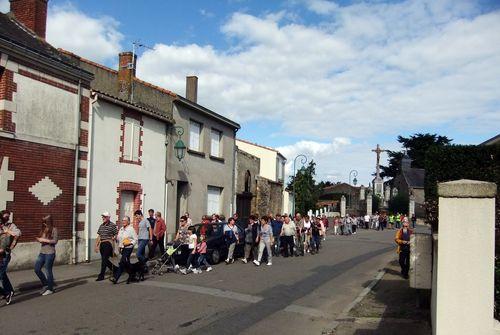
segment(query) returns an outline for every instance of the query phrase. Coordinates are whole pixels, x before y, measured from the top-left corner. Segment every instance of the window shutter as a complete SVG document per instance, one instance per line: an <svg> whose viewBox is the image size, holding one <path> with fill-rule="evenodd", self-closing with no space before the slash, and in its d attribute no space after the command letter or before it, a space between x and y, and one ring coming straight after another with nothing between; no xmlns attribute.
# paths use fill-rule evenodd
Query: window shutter
<svg viewBox="0 0 500 335"><path fill-rule="evenodd" d="M219 131L213 130L212 129L211 136L211 155L216 157L220 157L220 146L221 134Z"/></svg>
<svg viewBox="0 0 500 335"><path fill-rule="evenodd" d="M133 134L132 153L132 160L135 161L139 161L139 151L140 139L140 135L141 127L139 122L134 122L133 125Z"/></svg>
<svg viewBox="0 0 500 335"><path fill-rule="evenodd" d="M190 125L190 137L189 148L193 150L200 151L200 124L199 124L195 122L191 122Z"/></svg>
<svg viewBox="0 0 500 335"><path fill-rule="evenodd" d="M217 187L208 186L207 193L207 214L211 214L215 213L220 214L220 205L221 189Z"/></svg>
<svg viewBox="0 0 500 335"><path fill-rule="evenodd" d="M124 127L123 150L123 158L126 160L130 160L132 159L131 154L131 142L133 135L133 126L131 122L130 123L128 119L125 119L124 123Z"/></svg>

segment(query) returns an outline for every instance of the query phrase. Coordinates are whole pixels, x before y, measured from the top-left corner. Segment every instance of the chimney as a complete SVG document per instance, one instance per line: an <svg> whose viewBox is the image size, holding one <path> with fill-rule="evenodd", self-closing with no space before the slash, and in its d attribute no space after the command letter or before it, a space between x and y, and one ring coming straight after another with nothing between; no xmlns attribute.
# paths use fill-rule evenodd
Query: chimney
<svg viewBox="0 0 500 335"><path fill-rule="evenodd" d="M130 52L123 52L119 54L118 86L119 84L119 97L129 101L132 97L132 89L133 79L136 73L136 64L137 56Z"/></svg>
<svg viewBox="0 0 500 335"><path fill-rule="evenodd" d="M191 101L197 103L197 99L198 81L198 77L196 76L187 76L186 79L186 98Z"/></svg>
<svg viewBox="0 0 500 335"><path fill-rule="evenodd" d="M26 27L34 32L39 38L45 39L46 35L47 7L48 0L10 0L10 11L18 21L22 23Z"/></svg>

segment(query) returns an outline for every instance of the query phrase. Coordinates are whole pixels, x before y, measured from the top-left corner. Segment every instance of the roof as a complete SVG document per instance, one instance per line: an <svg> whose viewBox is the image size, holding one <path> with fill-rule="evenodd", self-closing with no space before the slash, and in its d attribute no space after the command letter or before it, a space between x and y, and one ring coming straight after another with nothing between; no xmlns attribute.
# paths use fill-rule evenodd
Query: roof
<svg viewBox="0 0 500 335"><path fill-rule="evenodd" d="M500 134L497 135L487 140L480 144L481 145L487 145L500 144Z"/></svg>
<svg viewBox="0 0 500 335"><path fill-rule="evenodd" d="M52 46L33 32L27 28L10 14L0 13L0 46L7 48L19 48L23 50L18 57L29 58L47 62L55 69L62 70L70 73L74 76L80 77L89 81L92 79L91 73L84 71L67 56Z"/></svg>
<svg viewBox="0 0 500 335"><path fill-rule="evenodd" d="M404 178L408 186L414 188L424 188L425 180L425 170L423 169L414 168L410 168L408 169L403 169L402 172Z"/></svg>
<svg viewBox="0 0 500 335"><path fill-rule="evenodd" d="M168 115L165 114L141 105L130 101L124 100L118 97L112 96L104 92L99 91L94 89L95 90L91 90L95 93L104 100L133 109L148 115L152 117L172 123L173 123L173 119Z"/></svg>
<svg viewBox="0 0 500 335"><path fill-rule="evenodd" d="M245 140L238 138L235 140L251 145L259 147L265 149L275 152L279 155L284 159L288 159L277 150L274 148L258 144Z"/></svg>
<svg viewBox="0 0 500 335"><path fill-rule="evenodd" d="M175 102L179 102L206 115L207 116L215 119L231 127L236 130L241 128L241 126L237 123L217 113L212 111L209 109L204 107L181 96L177 95L176 97L178 97L173 101Z"/></svg>

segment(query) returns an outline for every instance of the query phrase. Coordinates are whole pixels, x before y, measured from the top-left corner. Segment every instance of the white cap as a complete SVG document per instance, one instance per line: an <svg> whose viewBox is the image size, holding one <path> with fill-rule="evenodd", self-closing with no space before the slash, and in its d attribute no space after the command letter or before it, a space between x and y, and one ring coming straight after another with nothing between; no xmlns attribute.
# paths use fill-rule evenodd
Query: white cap
<svg viewBox="0 0 500 335"><path fill-rule="evenodd" d="M104 212L100 215L103 217L110 217L110 216L109 212Z"/></svg>

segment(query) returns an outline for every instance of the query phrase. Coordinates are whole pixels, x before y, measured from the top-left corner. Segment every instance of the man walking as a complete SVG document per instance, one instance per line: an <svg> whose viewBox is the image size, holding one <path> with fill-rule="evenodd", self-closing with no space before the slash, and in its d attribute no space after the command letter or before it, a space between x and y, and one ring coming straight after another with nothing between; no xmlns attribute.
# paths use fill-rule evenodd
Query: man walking
<svg viewBox="0 0 500 335"><path fill-rule="evenodd" d="M296 227L294 222L290 220L290 216L285 216L284 222L282 226L281 235L283 240L284 252L284 257L288 257L289 255L293 258L294 252L294 236L296 233Z"/></svg>
<svg viewBox="0 0 500 335"><path fill-rule="evenodd" d="M95 253L100 252L101 256L101 269L96 281L100 281L104 280L106 268L109 268L113 273L114 267L109 259L112 257L114 249L113 247L115 242L118 231L116 225L110 221L110 214L107 212L103 212L101 216L103 223L99 227L97 233L97 237L95 247Z"/></svg>
<svg viewBox="0 0 500 335"><path fill-rule="evenodd" d="M148 220L143 218L143 214L141 210L137 210L134 214L137 221L139 221L138 232L138 242L137 257L140 262L144 264L146 262L145 251L146 246L152 242L153 236L153 232L150 224Z"/></svg>
<svg viewBox="0 0 500 335"><path fill-rule="evenodd" d="M8 265L11 259L11 253L17 244L18 239L21 235L21 231L14 223L10 222L10 211L6 210L0 211L0 233L4 240L5 241L0 248L0 280L2 287L0 287L0 294L6 301L7 306L11 303L14 290L12 285L7 275L7 271Z"/></svg>
<svg viewBox="0 0 500 335"><path fill-rule="evenodd" d="M403 227L396 232L395 240L398 246L397 251L399 254L399 263L401 267L401 272L402 276L406 279L408 278L409 269L410 253L410 237L413 232L409 227L408 219L407 221L406 217L403 222Z"/></svg>

